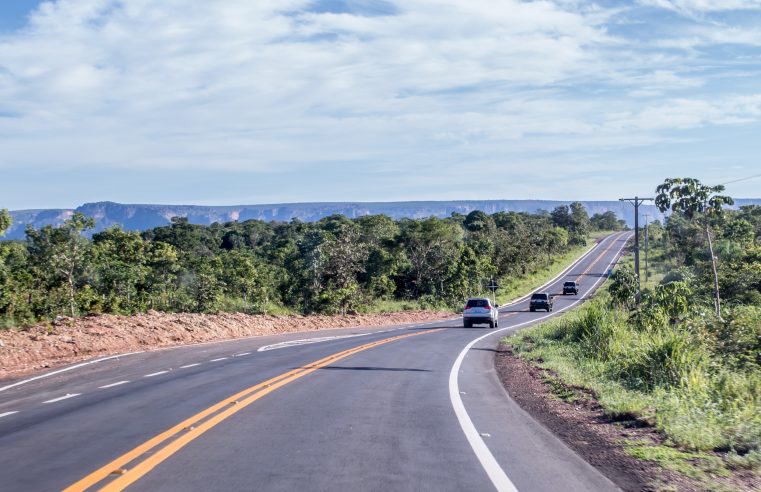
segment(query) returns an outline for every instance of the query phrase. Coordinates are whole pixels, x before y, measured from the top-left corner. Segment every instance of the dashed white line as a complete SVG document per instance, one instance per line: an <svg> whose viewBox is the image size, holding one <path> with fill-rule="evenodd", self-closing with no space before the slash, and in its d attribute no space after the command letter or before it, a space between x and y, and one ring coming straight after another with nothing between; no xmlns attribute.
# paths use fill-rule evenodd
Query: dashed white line
<svg viewBox="0 0 761 492"><path fill-rule="evenodd" d="M105 361L117 359L128 356L144 353L143 350L139 352L134 352L115 355L94 360L78 364L54 371L37 376L11 384L6 386L0 387L0 392L34 381L41 379L46 378L69 371L90 365Z"/></svg>
<svg viewBox="0 0 761 492"><path fill-rule="evenodd" d="M8 416L13 414L20 413L17 411L11 411L7 412L0 414L0 418Z"/></svg>
<svg viewBox="0 0 761 492"><path fill-rule="evenodd" d="M164 374L170 371L165 370L164 371L160 371L155 373L148 374L144 376L145 378L152 377L163 374Z"/></svg>
<svg viewBox="0 0 761 492"><path fill-rule="evenodd" d="M131 381L124 380L126 381L121 381L109 384L102 386L99 387L99 389L104 389L113 387L129 383Z"/></svg>
<svg viewBox="0 0 761 492"><path fill-rule="evenodd" d="M240 357L252 354L249 352L245 352L243 353L235 354L232 356L236 357Z"/></svg>
<svg viewBox="0 0 761 492"><path fill-rule="evenodd" d="M193 367L198 366L201 364L199 363L194 363L192 364L191 364L180 366L180 368L189 368Z"/></svg>
<svg viewBox="0 0 761 492"><path fill-rule="evenodd" d="M81 395L79 394L67 394L67 395L57 398L42 402L45 403L52 403L64 400L75 397Z"/></svg>
<svg viewBox="0 0 761 492"><path fill-rule="evenodd" d="M220 357L222 358L218 358L210 360L211 362L215 362L225 360L229 358L227 357Z"/></svg>

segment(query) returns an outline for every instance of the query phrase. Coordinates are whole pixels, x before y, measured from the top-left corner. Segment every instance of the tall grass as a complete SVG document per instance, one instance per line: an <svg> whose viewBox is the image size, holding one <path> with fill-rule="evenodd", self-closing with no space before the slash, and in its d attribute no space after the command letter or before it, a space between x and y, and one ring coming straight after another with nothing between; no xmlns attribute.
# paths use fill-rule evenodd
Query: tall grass
<svg viewBox="0 0 761 492"><path fill-rule="evenodd" d="M608 294L603 294L574 312L535 328L523 331L507 339L523 357L542 361L541 365L556 371L560 377L570 384L586 387L594 391L606 412L612 417L641 418L650 422L664 433L672 443L690 450L732 450L740 454L761 451L761 373L755 365L756 349L747 333L761 310L738 313L736 325L731 318L723 324L715 320L705 319L644 329L629 321L627 312L610 306ZM729 365L727 351L740 353L739 361ZM735 331L745 335L738 343Z"/></svg>

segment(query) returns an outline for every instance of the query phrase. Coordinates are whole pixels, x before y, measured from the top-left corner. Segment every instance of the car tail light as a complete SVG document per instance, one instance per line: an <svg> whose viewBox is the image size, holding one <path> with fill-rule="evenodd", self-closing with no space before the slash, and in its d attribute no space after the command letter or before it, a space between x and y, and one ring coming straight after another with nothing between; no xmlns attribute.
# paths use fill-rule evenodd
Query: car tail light
<svg viewBox="0 0 761 492"><path fill-rule="evenodd" d="M469 310L471 307L466 305L464 308L465 311Z"/></svg>

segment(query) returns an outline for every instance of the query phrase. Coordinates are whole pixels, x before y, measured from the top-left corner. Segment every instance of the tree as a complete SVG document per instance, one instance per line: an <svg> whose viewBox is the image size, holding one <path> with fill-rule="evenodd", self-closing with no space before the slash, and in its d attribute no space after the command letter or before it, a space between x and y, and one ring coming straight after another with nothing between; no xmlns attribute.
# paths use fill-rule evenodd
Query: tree
<svg viewBox="0 0 761 492"><path fill-rule="evenodd" d="M715 312L718 318L721 319L721 301L717 263L717 259L714 253L713 241L710 220L714 218L721 218L724 205L731 205L735 203L731 197L718 194L725 190L724 185L710 186L702 184L699 180L692 178L669 178L656 188L657 195L655 202L661 212L665 212L670 209L674 213L679 214L692 221L698 217L702 217L704 234L708 244L712 270L714 279L714 298Z"/></svg>
<svg viewBox="0 0 761 492"><path fill-rule="evenodd" d="M437 292L442 292L448 264L456 255L463 238L463 232L461 227L455 223L433 217L421 221L402 219L401 224L400 240L403 245L411 266L413 292L416 296Z"/></svg>
<svg viewBox="0 0 761 492"><path fill-rule="evenodd" d="M574 202L570 204L570 212L568 231L569 229L569 244L580 245L585 246L587 243L586 239L589 233L590 227L590 220L586 209L581 202Z"/></svg>
<svg viewBox="0 0 761 492"><path fill-rule="evenodd" d="M67 293L69 313L72 318L76 315L76 296L79 280L84 272L86 259L89 253L90 245L87 239L82 236L83 231L94 228L94 220L78 212L56 229L49 225L37 231L30 227L26 231L29 252L32 259L36 264L40 275L49 279L55 288L62 282Z"/></svg>
<svg viewBox="0 0 761 492"><path fill-rule="evenodd" d="M591 226L596 230L601 231L615 231L620 230L620 224L617 215L612 211L607 211L601 214L597 213L591 217L590 222Z"/></svg>
<svg viewBox="0 0 761 492"><path fill-rule="evenodd" d="M93 268L96 274L96 282L98 291L107 302L109 311L117 313L132 313L143 309L145 289L145 282L148 271L146 264L146 244L137 232L124 232L118 225L93 235Z"/></svg>
<svg viewBox="0 0 761 492"><path fill-rule="evenodd" d="M0 212L0 237L4 236L6 232L12 224L12 218L9 213L7 209L2 209Z"/></svg>
<svg viewBox="0 0 761 492"><path fill-rule="evenodd" d="M554 208L550 215L552 219L553 224L557 227L561 227L565 229L568 229L571 223L571 215L569 211L569 207L566 205L561 205Z"/></svg>
<svg viewBox="0 0 761 492"><path fill-rule="evenodd" d="M633 270L627 267L621 267L615 271L611 277L612 282L609 288L609 291L614 301L625 306L627 308L631 307L635 301L635 297L638 289L636 276Z"/></svg>

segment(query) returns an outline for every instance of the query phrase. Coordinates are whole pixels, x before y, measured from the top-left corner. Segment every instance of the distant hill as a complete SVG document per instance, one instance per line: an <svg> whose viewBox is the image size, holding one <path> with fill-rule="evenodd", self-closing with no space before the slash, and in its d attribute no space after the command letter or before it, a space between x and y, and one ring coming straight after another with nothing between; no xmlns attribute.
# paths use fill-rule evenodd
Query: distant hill
<svg viewBox="0 0 761 492"><path fill-rule="evenodd" d="M37 228L50 224L58 225L78 211L96 220L96 232L117 224L126 230L141 231L171 223L170 219L176 216L187 217L191 223L207 225L217 222L242 221L253 219L268 221L289 221L294 218L304 221L315 221L333 214L342 214L351 218L374 214L385 214L395 219L403 218L448 217L454 212L466 214L474 210L481 210L490 214L500 211L535 212L542 210L550 211L560 205L569 204L569 201L537 200L459 200L453 201L365 202L303 203L226 206L123 204L108 202L87 203L75 209L48 209L11 211L14 223L4 239L22 239L27 225ZM632 225L634 220L633 206L617 201L582 201L590 216L596 213L612 211ZM663 219L663 215L652 205L643 205L641 213L649 213L653 219ZM736 206L761 203L761 199L737 199Z"/></svg>

